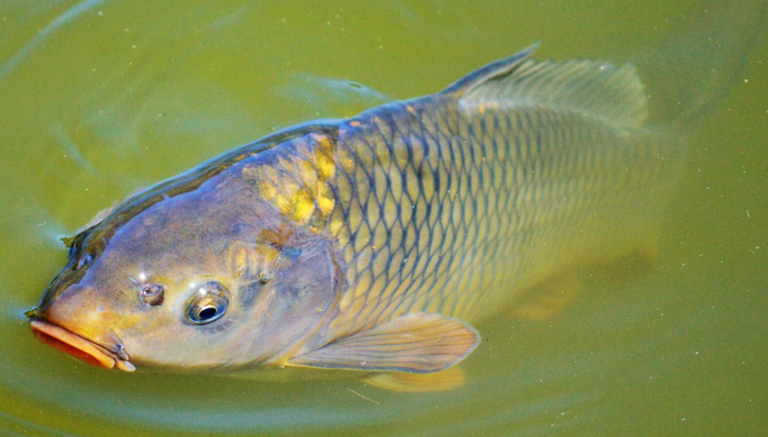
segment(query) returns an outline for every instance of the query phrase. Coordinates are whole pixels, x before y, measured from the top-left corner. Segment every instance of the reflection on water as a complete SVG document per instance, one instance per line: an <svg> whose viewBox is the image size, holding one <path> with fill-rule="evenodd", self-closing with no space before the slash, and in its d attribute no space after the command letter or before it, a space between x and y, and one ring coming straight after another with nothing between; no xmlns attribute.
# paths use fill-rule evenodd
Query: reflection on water
<svg viewBox="0 0 768 437"><path fill-rule="evenodd" d="M0 424L7 435L244 435L299 432L339 435L695 435L756 435L766 427L767 392L763 383L768 365L766 303L768 231L768 150L763 146L768 125L766 50L753 52L742 80L709 123L699 129L675 207L663 218L665 232L659 260L647 275L627 281L598 280L562 314L544 323L525 322L500 315L480 325L485 343L466 363L468 385L452 392L420 395L393 394L352 380L248 381L208 376L121 374L87 367L33 341L22 313L35 303L66 257L60 238L70 234L94 214L136 188L173 175L205 159L282 127L315 118L344 117L392 98L405 98L436 91L476 66L511 53L535 40L544 41L537 58L586 58L635 59L638 49L661 41L676 17L695 8L695 1L670 2L485 2L483 7L439 2L399 2L391 6L332 1L317 9L279 2L188 2L180 4L91 1L18 2L0 5L0 141L4 155L0 168L0 228L4 237L0 250L0 399Z"/></svg>

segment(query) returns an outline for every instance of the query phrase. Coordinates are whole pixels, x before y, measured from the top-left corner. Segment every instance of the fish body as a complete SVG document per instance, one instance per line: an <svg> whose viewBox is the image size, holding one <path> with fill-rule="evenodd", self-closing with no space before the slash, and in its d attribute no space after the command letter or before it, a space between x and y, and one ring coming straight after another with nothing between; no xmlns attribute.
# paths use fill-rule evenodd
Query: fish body
<svg viewBox="0 0 768 437"><path fill-rule="evenodd" d="M653 253L659 220L681 165L683 150L673 137L644 127L643 89L631 66L622 68L591 62L575 62L571 65L544 64L554 70L603 69L596 81L608 81L622 75L628 81L618 104L630 105L634 119L614 119L610 113L597 114L560 102L536 100L535 96L503 103L486 96L465 101L449 92L383 106L333 125L328 134L312 133L289 141L281 155L253 168L256 179L268 186L260 192L298 223L307 223L334 242L346 284L336 312L324 330L320 343L369 329L411 312L434 313L473 322L507 306L533 286L560 273L638 252ZM317 182L319 187L307 189L304 206L297 192ZM327 177L314 170L328 166Z"/></svg>
<svg viewBox="0 0 768 437"><path fill-rule="evenodd" d="M476 348L481 338L471 323L498 311L511 311L533 287L567 272L636 252L653 252L659 219L682 163L683 150L669 131L646 126L646 93L633 66L592 61L534 62L531 48L476 71L437 94L377 107L350 119L321 121L292 128L238 149L128 198L100 216L72 240L68 264L50 285L36 310L31 313L33 330L40 339L102 367L241 370L269 366L293 366L419 373L440 372L458 363Z"/></svg>

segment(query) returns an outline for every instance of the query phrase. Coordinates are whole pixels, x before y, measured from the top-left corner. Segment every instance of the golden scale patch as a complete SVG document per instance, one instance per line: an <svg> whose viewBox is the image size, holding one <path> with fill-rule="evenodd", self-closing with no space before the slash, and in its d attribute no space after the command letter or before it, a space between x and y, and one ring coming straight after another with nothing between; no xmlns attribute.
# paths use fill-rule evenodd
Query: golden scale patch
<svg viewBox="0 0 768 437"><path fill-rule="evenodd" d="M334 143L329 137L319 134L310 134L293 140L295 151L288 155L280 156L269 165L257 166L248 166L243 169L243 176L254 181L264 198L275 206L285 218L292 220L298 226L308 225L315 233L324 231L329 217L335 206L335 199L327 181L335 175Z"/></svg>

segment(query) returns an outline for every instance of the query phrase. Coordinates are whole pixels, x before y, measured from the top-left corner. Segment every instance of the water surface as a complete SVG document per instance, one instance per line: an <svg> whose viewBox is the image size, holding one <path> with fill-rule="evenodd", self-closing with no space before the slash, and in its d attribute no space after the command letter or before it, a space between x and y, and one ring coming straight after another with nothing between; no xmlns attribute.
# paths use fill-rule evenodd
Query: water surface
<svg viewBox="0 0 768 437"><path fill-rule="evenodd" d="M758 435L768 427L768 317L768 146L768 54L764 40L750 57L737 85L712 117L695 133L690 159L672 208L661 218L664 234L658 261L646 275L628 281L617 271L610 280L598 279L561 314L544 323L524 322L501 314L479 325L484 345L466 362L467 386L450 392L418 395L387 392L356 381L255 382L203 376L130 374L93 369L34 341L22 312L35 304L46 285L63 264L67 253L58 238L71 234L94 215L134 189L164 179L220 153L291 124L317 118L346 117L386 101L434 92L475 68L541 40L537 59L605 58L618 61L644 59L683 16L698 13L697 1L591 1L380 2L330 1L321 3L234 1L143 2L91 0L83 1L0 2L0 235L0 432L9 435L56 436L216 436L301 434L322 435L492 435L719 436Z"/></svg>

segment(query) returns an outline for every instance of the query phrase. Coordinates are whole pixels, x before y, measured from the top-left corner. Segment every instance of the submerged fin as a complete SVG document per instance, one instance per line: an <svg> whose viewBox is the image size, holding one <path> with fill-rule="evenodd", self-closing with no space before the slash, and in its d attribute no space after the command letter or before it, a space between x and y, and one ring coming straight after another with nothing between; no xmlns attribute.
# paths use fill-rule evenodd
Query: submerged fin
<svg viewBox="0 0 768 437"><path fill-rule="evenodd" d="M417 313L410 313L368 330L363 331L333 342L321 348L289 360L288 365L327 368L336 368L356 370L395 371L421 373L437 372L454 365L462 360L478 346L481 337L472 327L460 321L437 314Z"/></svg>
<svg viewBox="0 0 768 437"><path fill-rule="evenodd" d="M422 392L430 392L451 390L462 385L465 379L463 371L458 367L452 367L445 370L433 373L416 373L394 372L380 373L364 380L368 384L381 388L394 391L415 393Z"/></svg>
<svg viewBox="0 0 768 437"><path fill-rule="evenodd" d="M623 126L634 127L642 125L647 116L646 97L643 84L632 64L618 66L606 61L578 60L559 62L536 62L528 58L537 46L532 46L509 58L494 62L470 74L447 88L444 93L455 95L461 107L470 111L479 110L496 105L543 104L602 117Z"/></svg>
<svg viewBox="0 0 768 437"><path fill-rule="evenodd" d="M740 83L744 84L744 75L752 63L757 68L765 52L765 33L768 26L768 3L764 0L705 0L691 3L689 11L680 13L676 21L671 22L673 31L666 35L660 45L650 50L645 46L645 56L637 56L651 98L653 122L662 123L676 122L685 124L705 121L723 99Z"/></svg>
<svg viewBox="0 0 768 437"><path fill-rule="evenodd" d="M584 283L579 274L575 270L565 274L554 276L527 290L525 296L516 308L514 312L515 316L519 318L536 322L542 322L548 320L563 309L567 305L579 294L584 290Z"/></svg>
<svg viewBox="0 0 768 437"><path fill-rule="evenodd" d="M599 263L588 269L590 277L602 281L607 282L613 285L617 285L641 278L649 273L652 267L658 261L658 246L649 244L648 246L641 247L622 256Z"/></svg>
<svg viewBox="0 0 768 437"><path fill-rule="evenodd" d="M653 234L632 250L621 255L605 259L601 259L571 268L563 273L551 276L539 283L527 289L515 307L514 314L517 318L538 322L542 322L548 320L559 313L576 298L585 291L588 285L594 280L607 282L615 286L641 277L649 271L658 257L658 234Z"/></svg>

